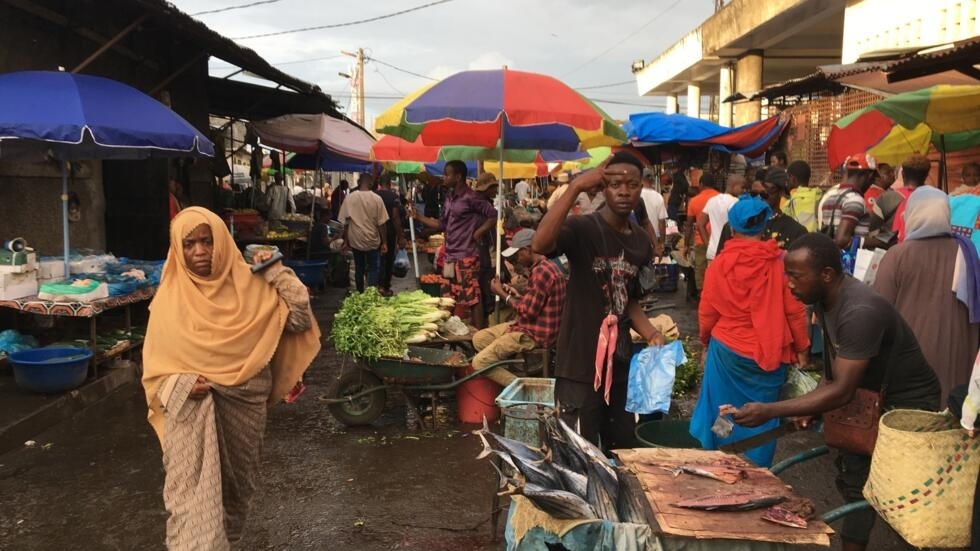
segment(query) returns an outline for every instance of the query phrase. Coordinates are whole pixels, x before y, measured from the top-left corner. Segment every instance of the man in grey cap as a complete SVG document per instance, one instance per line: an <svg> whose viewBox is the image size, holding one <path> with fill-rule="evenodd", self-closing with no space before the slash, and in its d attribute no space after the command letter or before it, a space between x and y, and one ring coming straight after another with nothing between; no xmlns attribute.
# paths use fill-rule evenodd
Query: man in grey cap
<svg viewBox="0 0 980 551"><path fill-rule="evenodd" d="M490 282L491 291L514 310L517 320L483 329L474 334L472 343L478 352L472 361L473 369L478 370L500 361L512 358L518 354L538 347L547 348L553 347L557 340L566 292L566 278L554 261L532 251L531 245L536 231L523 228L512 237L509 247L502 252L502 256L518 266L530 271L525 293L520 295L512 286L502 284L496 277ZM505 387L517 377L503 368L495 368L486 373L487 377Z"/></svg>

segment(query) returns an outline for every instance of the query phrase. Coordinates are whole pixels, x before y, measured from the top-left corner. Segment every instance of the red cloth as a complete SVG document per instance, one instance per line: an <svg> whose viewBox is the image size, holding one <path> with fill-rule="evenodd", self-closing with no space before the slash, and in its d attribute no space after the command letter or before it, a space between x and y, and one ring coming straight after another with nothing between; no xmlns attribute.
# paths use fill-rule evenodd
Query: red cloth
<svg viewBox="0 0 980 551"><path fill-rule="evenodd" d="M876 185L872 185L865 191L864 196L866 207L867 213L871 213L878 197L886 190Z"/></svg>
<svg viewBox="0 0 980 551"><path fill-rule="evenodd" d="M903 197L904 199L899 205L896 210L895 216L893 220L893 230L897 232L898 242L904 242L906 234L904 215L908 199L915 188L904 187L897 190Z"/></svg>
<svg viewBox="0 0 980 551"><path fill-rule="evenodd" d="M795 364L795 353L806 350L809 346L804 307L789 291L782 261L782 253L774 240L761 241L737 238L728 241L720 254L709 264L699 306L700 338L706 347L712 336L743 357L751 358L765 371L775 371L782 364Z"/></svg>

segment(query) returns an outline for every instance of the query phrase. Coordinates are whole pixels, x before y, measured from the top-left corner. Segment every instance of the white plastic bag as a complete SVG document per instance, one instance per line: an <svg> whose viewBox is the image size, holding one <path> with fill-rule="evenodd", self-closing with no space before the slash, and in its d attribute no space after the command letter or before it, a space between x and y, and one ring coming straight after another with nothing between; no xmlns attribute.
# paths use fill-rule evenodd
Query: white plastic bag
<svg viewBox="0 0 980 551"><path fill-rule="evenodd" d="M677 366L685 362L686 358L681 341L675 340L663 346L649 346L634 355L630 363L630 369L627 394L626 411L639 414L662 412L666 414L669 410Z"/></svg>

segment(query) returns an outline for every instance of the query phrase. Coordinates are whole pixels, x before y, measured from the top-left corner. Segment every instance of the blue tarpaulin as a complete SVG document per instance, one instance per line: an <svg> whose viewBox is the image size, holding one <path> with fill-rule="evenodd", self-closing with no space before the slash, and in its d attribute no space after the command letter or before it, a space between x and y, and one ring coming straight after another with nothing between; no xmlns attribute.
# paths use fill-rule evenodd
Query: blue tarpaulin
<svg viewBox="0 0 980 551"><path fill-rule="evenodd" d="M630 114L629 121L623 126L631 142L637 146L673 144L685 146L704 146L723 151L754 157L765 151L778 137L789 120L784 117L772 117L768 119L734 128L726 128L712 122L679 114L651 113Z"/></svg>

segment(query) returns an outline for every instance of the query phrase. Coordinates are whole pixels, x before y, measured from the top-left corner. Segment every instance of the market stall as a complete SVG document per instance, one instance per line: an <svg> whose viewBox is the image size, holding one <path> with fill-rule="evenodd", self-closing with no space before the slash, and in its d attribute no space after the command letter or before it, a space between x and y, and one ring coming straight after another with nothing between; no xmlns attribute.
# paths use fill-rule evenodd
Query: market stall
<svg viewBox="0 0 980 551"><path fill-rule="evenodd" d="M54 260L38 259L22 240L13 240L4 248L9 250L0 263L0 307L45 316L89 319L89 333L83 344L92 351L91 374L96 376L98 363L137 347L142 343L141 333L132 327L131 305L151 298L159 281L161 262L130 261L105 255L74 256L70 250L68 236L68 162L80 160L209 157L214 155L214 146L204 135L166 106L128 85L101 77L63 72L25 71L0 75L0 159L27 162L58 162L62 173L63 258ZM124 309L124 328L110 344L111 335L103 339L101 348L96 319L104 313L119 308Z"/></svg>

